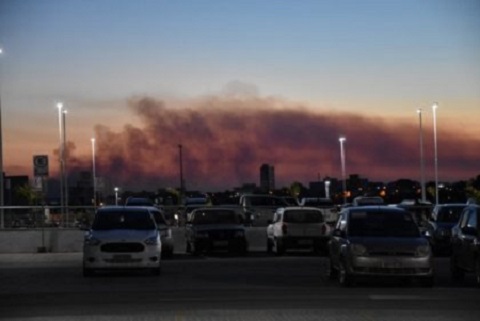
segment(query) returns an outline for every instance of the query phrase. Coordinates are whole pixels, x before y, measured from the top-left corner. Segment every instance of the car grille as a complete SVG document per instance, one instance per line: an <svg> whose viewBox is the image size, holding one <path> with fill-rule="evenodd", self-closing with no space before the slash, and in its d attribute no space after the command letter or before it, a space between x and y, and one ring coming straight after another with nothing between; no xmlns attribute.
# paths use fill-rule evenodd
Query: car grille
<svg viewBox="0 0 480 321"><path fill-rule="evenodd" d="M127 253L134 252L143 252L144 250L144 245L141 243L106 243L108 244L103 244L101 247L101 251L104 252Z"/></svg>
<svg viewBox="0 0 480 321"><path fill-rule="evenodd" d="M214 240L225 240L232 239L234 236L235 231L227 231L221 230L223 231L209 231L209 237Z"/></svg>
<svg viewBox="0 0 480 321"><path fill-rule="evenodd" d="M369 268L365 267L357 267L353 269L357 272L363 273L382 274L387 274L396 275L394 274L403 275L409 275L422 274L429 273L431 269L427 268L383 268L373 267Z"/></svg>
<svg viewBox="0 0 480 321"><path fill-rule="evenodd" d="M394 251L373 251L368 253L371 256L388 256L407 257L414 257L416 253L412 252L408 252Z"/></svg>

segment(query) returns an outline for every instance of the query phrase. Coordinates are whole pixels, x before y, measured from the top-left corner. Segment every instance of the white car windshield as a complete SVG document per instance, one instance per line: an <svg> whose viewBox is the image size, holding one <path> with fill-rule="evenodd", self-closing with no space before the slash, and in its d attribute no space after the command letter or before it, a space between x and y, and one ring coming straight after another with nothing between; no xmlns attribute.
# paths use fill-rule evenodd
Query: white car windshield
<svg viewBox="0 0 480 321"><path fill-rule="evenodd" d="M123 211L111 211L99 213L96 216L94 222L92 226L92 230L110 230L121 229L144 230L151 230L156 228L155 223L147 211Z"/></svg>

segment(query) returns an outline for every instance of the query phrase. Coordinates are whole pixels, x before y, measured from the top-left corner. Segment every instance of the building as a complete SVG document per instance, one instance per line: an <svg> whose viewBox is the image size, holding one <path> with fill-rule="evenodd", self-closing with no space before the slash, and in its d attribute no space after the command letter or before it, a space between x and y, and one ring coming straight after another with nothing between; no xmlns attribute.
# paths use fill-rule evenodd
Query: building
<svg viewBox="0 0 480 321"><path fill-rule="evenodd" d="M269 192L274 190L275 188L275 181L274 166L267 164L262 164L260 168L260 189L264 192Z"/></svg>

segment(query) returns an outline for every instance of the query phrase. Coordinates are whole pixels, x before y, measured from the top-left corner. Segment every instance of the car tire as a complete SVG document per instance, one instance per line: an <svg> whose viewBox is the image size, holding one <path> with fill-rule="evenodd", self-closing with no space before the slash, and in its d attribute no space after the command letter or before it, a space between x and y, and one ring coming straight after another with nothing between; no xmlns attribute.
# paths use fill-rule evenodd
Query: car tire
<svg viewBox="0 0 480 321"><path fill-rule="evenodd" d="M330 268L329 273L329 277L331 280L335 280L338 279L338 270L334 267L332 259L329 259L329 264Z"/></svg>
<svg viewBox="0 0 480 321"><path fill-rule="evenodd" d="M273 242L269 239L271 238L267 238L267 252L268 254L272 254L273 252Z"/></svg>
<svg viewBox="0 0 480 321"><path fill-rule="evenodd" d="M477 286L480 287L480 257L478 258L477 258L475 266L475 277Z"/></svg>
<svg viewBox="0 0 480 321"><path fill-rule="evenodd" d="M151 273L155 276L160 276L161 274L161 267L159 266L151 269Z"/></svg>
<svg viewBox="0 0 480 321"><path fill-rule="evenodd" d="M86 277L90 277L94 276L95 272L94 269L83 267L83 276Z"/></svg>
<svg viewBox="0 0 480 321"><path fill-rule="evenodd" d="M450 259L450 271L452 279L452 280L458 282L463 281L465 274L465 272L458 267L457 261L457 257L453 254Z"/></svg>
<svg viewBox="0 0 480 321"><path fill-rule="evenodd" d="M275 240L275 253L277 256L281 256L285 254L285 247L282 240L276 239Z"/></svg>
<svg viewBox="0 0 480 321"><path fill-rule="evenodd" d="M349 274L346 268L346 265L341 259L339 263L338 278L339 284L343 287L349 287L353 286L354 280L353 276Z"/></svg>

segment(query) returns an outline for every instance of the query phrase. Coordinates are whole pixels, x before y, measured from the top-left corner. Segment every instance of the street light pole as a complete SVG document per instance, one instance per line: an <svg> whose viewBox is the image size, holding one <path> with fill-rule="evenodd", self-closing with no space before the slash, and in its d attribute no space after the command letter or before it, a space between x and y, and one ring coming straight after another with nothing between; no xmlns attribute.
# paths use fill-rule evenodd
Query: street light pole
<svg viewBox="0 0 480 321"><path fill-rule="evenodd" d="M345 155L344 147L343 144L346 140L346 138L342 136L339 138L340 146L341 158L342 178L342 183L343 189L342 187L343 197L343 201L345 205L347 202L347 197L346 192L347 194L346 174Z"/></svg>
<svg viewBox="0 0 480 321"><path fill-rule="evenodd" d="M115 196L115 205L118 206L118 194L119 188L117 187L114 188Z"/></svg>
<svg viewBox="0 0 480 321"><path fill-rule="evenodd" d="M438 103L434 103L432 107L433 112L433 116L434 136L434 156L435 176L435 204L439 204L439 200L438 171L438 161L437 144L437 140L436 111L438 107Z"/></svg>
<svg viewBox="0 0 480 321"><path fill-rule="evenodd" d="M66 227L68 227L69 221L69 209L68 184L67 163L68 153L66 150L66 118L67 110L63 110L62 115L62 131L63 137L62 135L63 153L63 176L64 184L63 182L64 192L64 199L66 218Z"/></svg>
<svg viewBox="0 0 480 321"><path fill-rule="evenodd" d="M180 201L184 200L183 199L184 191L184 187L183 170L183 166L182 151L182 147L184 147L180 144L178 145L179 151L179 160L180 178Z"/></svg>
<svg viewBox="0 0 480 321"><path fill-rule="evenodd" d="M3 209L4 204L4 182L3 161L3 138L2 131L3 133L2 122L2 118L1 97L1 72L0 75L0 226L3 230L4 226L4 207ZM3 53L3 50L4 49L0 48L0 57Z"/></svg>
<svg viewBox="0 0 480 321"><path fill-rule="evenodd" d="M63 119L62 115L63 103L59 102L60 103L57 103L58 112L59 128L59 137L60 141L59 150L59 163L60 173L59 177L60 185L60 206L62 217L64 213L64 181L63 176L64 178L63 153L64 153L63 136L62 129L63 131Z"/></svg>
<svg viewBox="0 0 480 321"><path fill-rule="evenodd" d="M91 139L92 147L92 173L93 191L93 204L95 208L97 205L97 199L96 194L97 196L96 189L96 169L95 150L95 138L93 138Z"/></svg>
<svg viewBox="0 0 480 321"><path fill-rule="evenodd" d="M426 197L425 176L424 155L423 136L422 115L422 110L420 107L417 111L417 112L419 116L419 133L420 155L420 162L421 184L421 199L424 204L426 201Z"/></svg>

